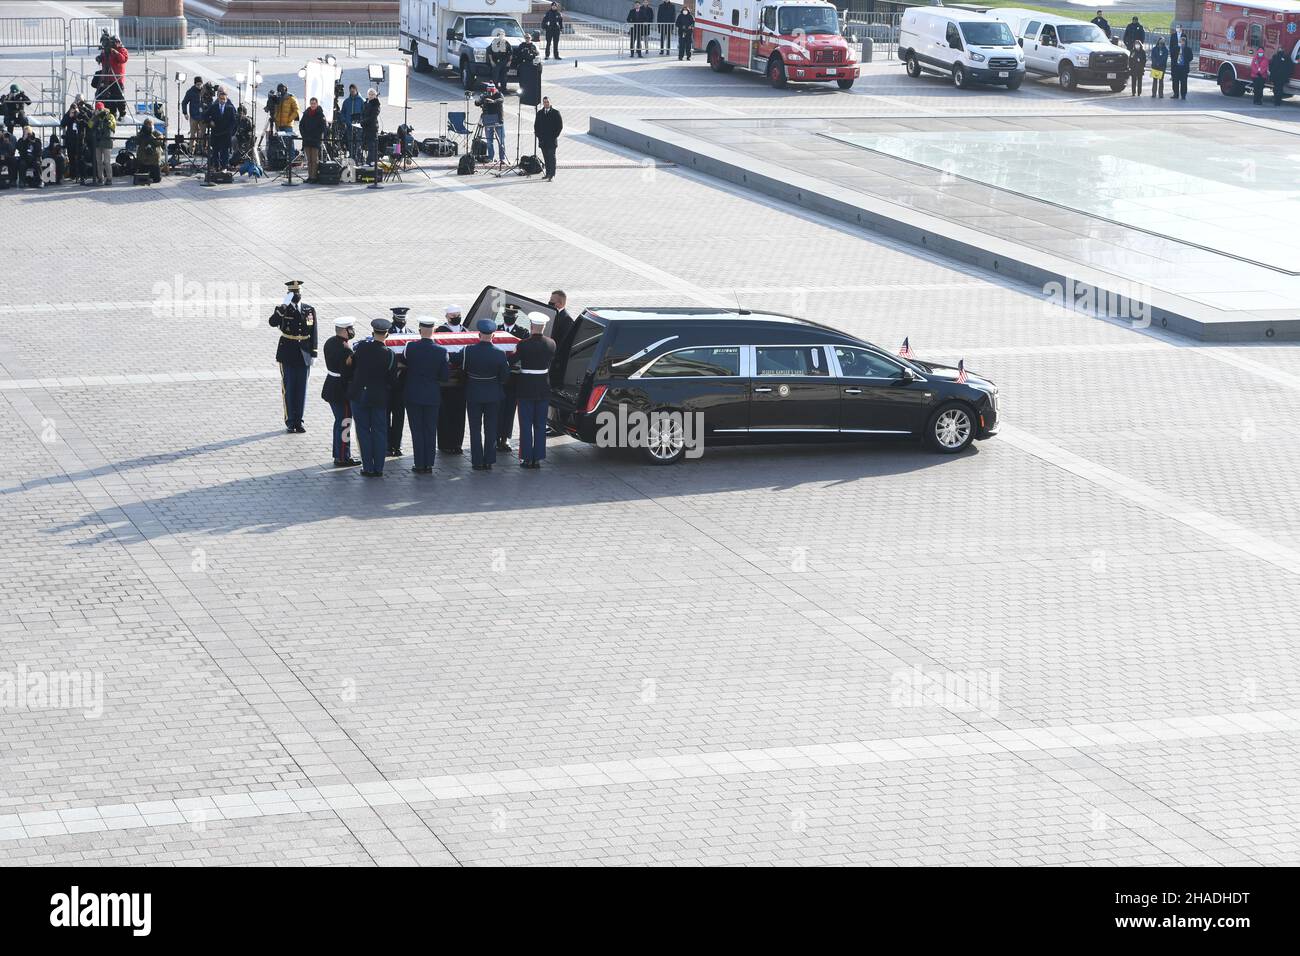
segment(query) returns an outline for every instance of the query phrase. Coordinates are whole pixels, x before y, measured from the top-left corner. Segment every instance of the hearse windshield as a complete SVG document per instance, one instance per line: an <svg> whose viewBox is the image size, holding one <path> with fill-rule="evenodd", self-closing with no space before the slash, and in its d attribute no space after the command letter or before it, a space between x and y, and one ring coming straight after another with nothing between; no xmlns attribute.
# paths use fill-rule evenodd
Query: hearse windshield
<svg viewBox="0 0 1300 956"><path fill-rule="evenodd" d="M1107 38L1100 28L1093 24L1057 24L1057 31L1060 42L1064 44L1073 43L1108 43Z"/></svg>
<svg viewBox="0 0 1300 956"><path fill-rule="evenodd" d="M806 35L838 35L840 31L835 9L827 7L786 7L779 9L779 33L786 36L800 32Z"/></svg>
<svg viewBox="0 0 1300 956"><path fill-rule="evenodd" d="M963 35L969 45L986 47L995 46L1015 46L1016 42L1009 27L1004 22L964 22L960 24Z"/></svg>
<svg viewBox="0 0 1300 956"><path fill-rule="evenodd" d="M524 34L520 26L513 18L505 17L474 17L468 19L466 23L466 37L475 38L490 37L497 29L501 29L506 37L522 38Z"/></svg>

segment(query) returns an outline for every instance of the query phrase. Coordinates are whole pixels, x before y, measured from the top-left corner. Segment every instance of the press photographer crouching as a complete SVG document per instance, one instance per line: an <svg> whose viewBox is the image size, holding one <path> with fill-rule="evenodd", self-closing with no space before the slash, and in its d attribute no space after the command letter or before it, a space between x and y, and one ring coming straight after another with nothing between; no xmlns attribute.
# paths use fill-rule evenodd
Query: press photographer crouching
<svg viewBox="0 0 1300 956"><path fill-rule="evenodd" d="M161 170L165 146L164 137L154 129L152 119L146 117L142 123L140 129L132 143L136 159L136 184L143 184L146 179L155 184L161 182Z"/></svg>

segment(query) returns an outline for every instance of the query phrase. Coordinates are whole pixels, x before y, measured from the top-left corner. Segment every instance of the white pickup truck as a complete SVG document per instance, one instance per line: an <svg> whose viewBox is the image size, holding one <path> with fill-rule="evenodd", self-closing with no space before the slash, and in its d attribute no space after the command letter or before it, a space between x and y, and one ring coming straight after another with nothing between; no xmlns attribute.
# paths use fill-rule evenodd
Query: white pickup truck
<svg viewBox="0 0 1300 956"><path fill-rule="evenodd" d="M1129 59L1125 48L1114 46L1095 24L1019 8L996 8L987 10L987 14L1008 24L1023 49L1025 68L1028 73L1058 77L1062 87L1072 90L1081 85L1107 86L1114 92L1121 92L1129 81Z"/></svg>
<svg viewBox="0 0 1300 956"><path fill-rule="evenodd" d="M531 0L401 0L399 10L399 49L410 54L414 71L422 72L434 69L456 71L465 90L475 90L479 78L491 75L486 54L494 33L499 29L503 32L512 49L524 40L524 34L519 17L531 9Z"/></svg>

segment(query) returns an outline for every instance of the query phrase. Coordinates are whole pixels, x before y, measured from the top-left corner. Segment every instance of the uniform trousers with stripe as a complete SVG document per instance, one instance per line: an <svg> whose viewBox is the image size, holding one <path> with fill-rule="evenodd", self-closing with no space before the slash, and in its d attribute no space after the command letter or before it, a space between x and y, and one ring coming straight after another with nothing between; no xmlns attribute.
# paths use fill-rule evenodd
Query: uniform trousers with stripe
<svg viewBox="0 0 1300 956"><path fill-rule="evenodd" d="M342 461L350 459L350 439L352 427L350 403L346 400L329 402L334 415L333 438L333 456L335 461Z"/></svg>
<svg viewBox="0 0 1300 956"><path fill-rule="evenodd" d="M285 425L290 428L302 425L304 412L306 390L309 373L309 367L305 365L291 365L281 362L280 367L282 383L282 395Z"/></svg>

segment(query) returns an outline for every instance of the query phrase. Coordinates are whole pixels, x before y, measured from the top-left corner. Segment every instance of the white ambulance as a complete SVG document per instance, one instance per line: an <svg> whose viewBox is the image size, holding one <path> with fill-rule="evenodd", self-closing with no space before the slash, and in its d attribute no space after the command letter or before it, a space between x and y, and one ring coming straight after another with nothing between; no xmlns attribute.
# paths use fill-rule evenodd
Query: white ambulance
<svg viewBox="0 0 1300 956"><path fill-rule="evenodd" d="M736 67L764 74L774 88L782 88L789 82L836 82L841 89L849 90L859 75L859 62L854 48L841 33L836 6L822 0L697 0L694 47L704 51L714 72L728 72Z"/></svg>
<svg viewBox="0 0 1300 956"><path fill-rule="evenodd" d="M501 30L512 49L525 39L520 17L531 9L531 0L399 0L399 49L410 54L414 71L422 72L431 69L456 71L465 90L475 90L479 79L490 76L487 49L496 31Z"/></svg>

